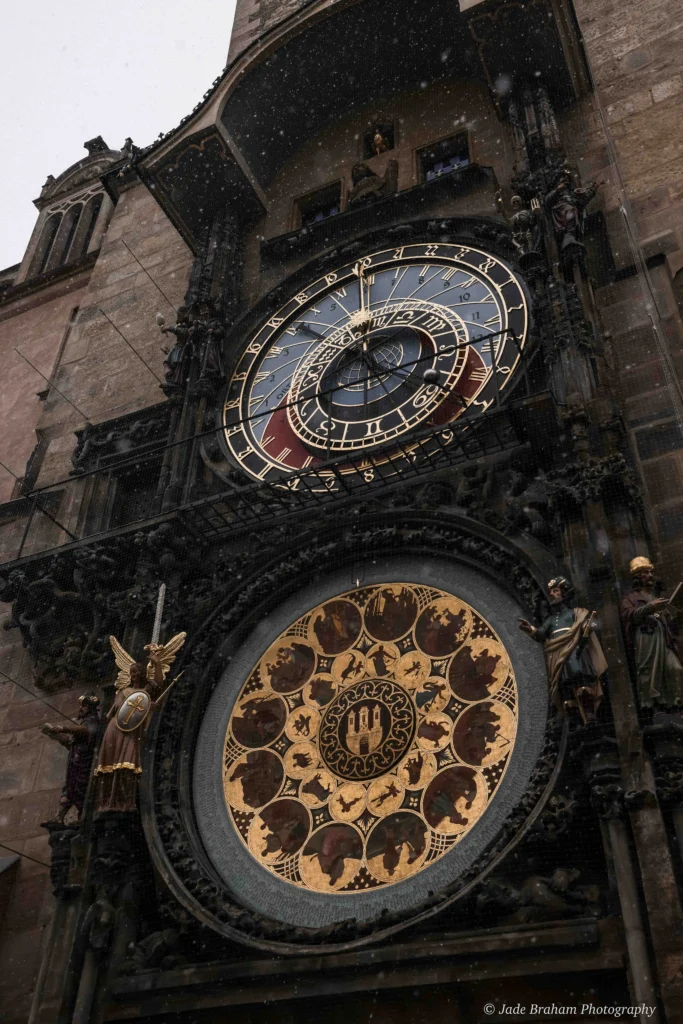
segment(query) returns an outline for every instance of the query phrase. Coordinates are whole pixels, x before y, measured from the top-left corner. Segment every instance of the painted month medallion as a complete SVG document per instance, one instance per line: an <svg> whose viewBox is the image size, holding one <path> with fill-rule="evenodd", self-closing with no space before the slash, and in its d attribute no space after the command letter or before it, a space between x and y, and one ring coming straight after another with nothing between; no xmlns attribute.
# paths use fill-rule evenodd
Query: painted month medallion
<svg viewBox="0 0 683 1024"><path fill-rule="evenodd" d="M515 743L517 723L517 687L507 651L487 621L458 595L408 582L386 582L343 593L308 611L288 627L254 666L235 703L225 739L222 787L232 822L244 845L262 868L296 887L334 895L357 894L406 880L446 854L480 821L501 783Z"/></svg>

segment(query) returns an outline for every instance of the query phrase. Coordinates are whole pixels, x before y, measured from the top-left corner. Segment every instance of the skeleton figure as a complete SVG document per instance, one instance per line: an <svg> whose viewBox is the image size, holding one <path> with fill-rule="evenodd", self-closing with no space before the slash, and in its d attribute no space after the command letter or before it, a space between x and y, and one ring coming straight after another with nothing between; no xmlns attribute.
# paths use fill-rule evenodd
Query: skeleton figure
<svg viewBox="0 0 683 1024"><path fill-rule="evenodd" d="M509 219L512 229L512 241L519 256L531 253L539 253L541 249L541 229L539 211L537 201L533 202L530 208L526 207L520 196L514 195L511 200L511 204L513 212Z"/></svg>
<svg viewBox="0 0 683 1024"><path fill-rule="evenodd" d="M175 335L176 340L171 349L163 349L166 357L164 363L166 383L167 387L179 389L184 387L189 371L192 355L190 312L188 307L180 306L177 312L177 320L175 325L160 326L161 332Z"/></svg>

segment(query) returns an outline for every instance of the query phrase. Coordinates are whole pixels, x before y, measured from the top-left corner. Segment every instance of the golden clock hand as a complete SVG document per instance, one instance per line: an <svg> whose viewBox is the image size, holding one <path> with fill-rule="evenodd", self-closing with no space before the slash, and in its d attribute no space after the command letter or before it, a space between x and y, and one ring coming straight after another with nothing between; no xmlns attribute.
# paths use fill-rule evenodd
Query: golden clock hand
<svg viewBox="0 0 683 1024"><path fill-rule="evenodd" d="M366 311L370 322L371 318L370 306L371 304L371 281L366 277L364 271L364 278L366 286Z"/></svg>
<svg viewBox="0 0 683 1024"><path fill-rule="evenodd" d="M352 273L358 278L359 286L360 308L350 315L349 320L349 325L351 329L358 332L357 344L362 345L368 329L371 323L372 317L369 307L369 285L365 276L365 266L360 262L353 267ZM364 284L368 286L367 296L365 289Z"/></svg>
<svg viewBox="0 0 683 1024"><path fill-rule="evenodd" d="M353 273L357 276L359 284L360 312L362 313L366 313L365 295L363 284L365 277L365 268L359 261L353 268Z"/></svg>

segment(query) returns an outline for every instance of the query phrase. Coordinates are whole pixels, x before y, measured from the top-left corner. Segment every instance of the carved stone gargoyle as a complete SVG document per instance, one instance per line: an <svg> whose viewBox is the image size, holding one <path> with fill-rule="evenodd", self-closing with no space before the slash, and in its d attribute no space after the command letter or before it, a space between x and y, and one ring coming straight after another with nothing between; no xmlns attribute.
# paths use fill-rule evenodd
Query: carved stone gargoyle
<svg viewBox="0 0 683 1024"><path fill-rule="evenodd" d="M353 184L348 196L348 205L351 206L374 201L396 192L398 184L398 162L390 159L383 176L379 176L365 163L357 163L352 170L352 178Z"/></svg>
<svg viewBox="0 0 683 1024"><path fill-rule="evenodd" d="M577 885L581 872L573 868L558 868L548 877L532 874L521 882L513 882L505 878L492 876L484 883L477 897L477 908L481 914L495 914L506 924L519 924L579 917L600 916L600 891L597 885Z"/></svg>

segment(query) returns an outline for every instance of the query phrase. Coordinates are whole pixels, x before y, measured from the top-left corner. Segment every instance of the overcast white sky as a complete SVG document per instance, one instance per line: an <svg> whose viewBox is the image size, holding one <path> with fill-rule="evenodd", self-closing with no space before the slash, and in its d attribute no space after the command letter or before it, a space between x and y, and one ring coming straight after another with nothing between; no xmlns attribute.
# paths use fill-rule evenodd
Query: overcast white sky
<svg viewBox="0 0 683 1024"><path fill-rule="evenodd" d="M151 143L160 133L173 127L195 106L225 65L236 0L68 0L26 0L7 5L3 17L3 44L0 65L2 155L0 159L0 269L20 262L38 213L31 201L37 197L48 173L56 176L86 154L82 142L101 134L110 147L119 149L128 135L139 147Z"/></svg>

